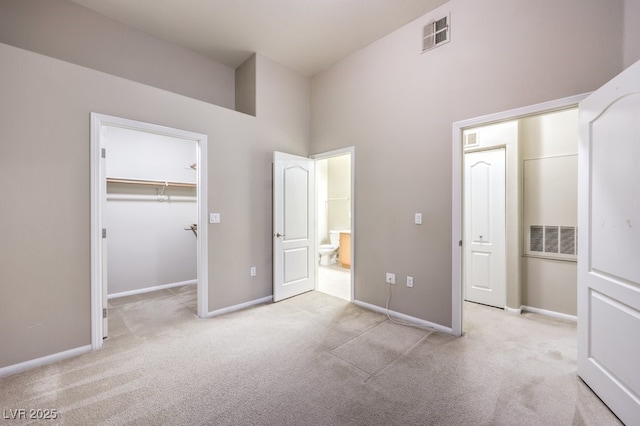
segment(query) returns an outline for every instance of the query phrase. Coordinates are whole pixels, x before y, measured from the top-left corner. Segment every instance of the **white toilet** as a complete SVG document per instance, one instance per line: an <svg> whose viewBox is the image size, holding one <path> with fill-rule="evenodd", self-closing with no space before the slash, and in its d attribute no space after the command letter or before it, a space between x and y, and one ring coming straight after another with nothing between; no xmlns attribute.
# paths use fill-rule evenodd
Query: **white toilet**
<svg viewBox="0 0 640 426"><path fill-rule="evenodd" d="M334 230L329 231L330 244L322 244L319 246L320 260L320 265L330 265L336 263L337 251L339 247L339 243L340 233Z"/></svg>

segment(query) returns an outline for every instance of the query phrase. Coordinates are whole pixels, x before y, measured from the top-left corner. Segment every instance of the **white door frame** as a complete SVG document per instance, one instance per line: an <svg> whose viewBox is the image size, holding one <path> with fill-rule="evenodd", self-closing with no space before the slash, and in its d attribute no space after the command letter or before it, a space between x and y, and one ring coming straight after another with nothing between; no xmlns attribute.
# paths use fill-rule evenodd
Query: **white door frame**
<svg viewBox="0 0 640 426"><path fill-rule="evenodd" d="M529 116L542 114L577 107L579 102L586 98L590 93L585 93L555 100L461 121L454 122L452 126L452 243L452 314L451 327L453 335L459 336L463 335L463 320L462 316L463 296L463 280L462 249L460 245L463 238L463 181L462 177L463 167L463 151L462 146L464 130L471 128L524 118Z"/></svg>
<svg viewBox="0 0 640 426"><path fill-rule="evenodd" d="M355 264L356 260L355 251L355 172L355 147L353 146L312 155L309 157L316 160L321 160L344 155L350 154L351 170L351 198L350 202L351 218L351 236L350 240L351 248L350 289L350 297L349 301L353 302L355 299ZM317 290L318 278L318 268L316 263L315 269L316 279L316 288ZM318 248L318 244L316 244L314 258L317 259L319 255ZM317 232L318 226L316 221L316 236Z"/></svg>
<svg viewBox="0 0 640 426"><path fill-rule="evenodd" d="M90 153L91 163L91 341L93 350L99 349L103 342L102 316L103 300L102 288L103 264L102 233L104 212L104 202L106 195L100 181L106 178L106 171L101 160L104 133L102 129L107 126L119 127L193 141L197 143L197 196L198 212L197 225L198 229L197 248L197 313L200 318L206 317L208 313L208 260L207 198L207 135L162 126L143 122L95 113L91 113L91 149Z"/></svg>

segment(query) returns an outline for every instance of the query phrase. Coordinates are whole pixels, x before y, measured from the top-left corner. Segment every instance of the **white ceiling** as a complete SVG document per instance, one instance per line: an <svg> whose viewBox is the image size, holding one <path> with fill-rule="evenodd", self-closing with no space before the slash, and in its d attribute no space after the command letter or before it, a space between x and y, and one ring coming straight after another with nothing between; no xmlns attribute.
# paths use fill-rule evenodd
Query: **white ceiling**
<svg viewBox="0 0 640 426"><path fill-rule="evenodd" d="M244 62L252 53L257 52L308 76L313 75L363 47L445 3L448 0L70 0L129 26L170 42L180 45L233 68Z"/></svg>

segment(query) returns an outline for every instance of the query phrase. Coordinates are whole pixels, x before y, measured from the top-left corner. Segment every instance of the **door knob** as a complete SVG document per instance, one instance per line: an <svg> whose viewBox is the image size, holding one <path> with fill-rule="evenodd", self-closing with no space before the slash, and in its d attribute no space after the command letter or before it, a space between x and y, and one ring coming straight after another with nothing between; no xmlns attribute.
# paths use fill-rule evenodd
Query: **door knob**
<svg viewBox="0 0 640 426"><path fill-rule="evenodd" d="M283 237L286 235L278 233L275 235L275 236L279 238L279 237Z"/></svg>

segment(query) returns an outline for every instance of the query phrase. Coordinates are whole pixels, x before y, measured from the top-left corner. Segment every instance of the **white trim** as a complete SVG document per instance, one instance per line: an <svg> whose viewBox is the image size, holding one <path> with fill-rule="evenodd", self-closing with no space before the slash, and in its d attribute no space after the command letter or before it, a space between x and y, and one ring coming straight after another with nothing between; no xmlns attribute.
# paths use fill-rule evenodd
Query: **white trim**
<svg viewBox="0 0 640 426"><path fill-rule="evenodd" d="M103 146L101 129L105 126L119 127L174 137L197 142L197 190L198 210L197 267L197 312L199 317L203 318L208 315L208 229L207 212L208 208L207 197L207 146L208 136L203 134L137 121L91 112L91 119L91 298L91 345L94 350L100 348L103 343L102 314L103 301L102 288L102 239L101 232L103 220L102 215L102 200L106 199L101 185L102 179L106 179L106 173L102 166L101 157L101 150Z"/></svg>
<svg viewBox="0 0 640 426"><path fill-rule="evenodd" d="M505 313L506 312L512 314L520 315L522 312L522 308L511 308L507 306L504 306Z"/></svg>
<svg viewBox="0 0 640 426"><path fill-rule="evenodd" d="M452 123L452 241L452 335L461 336L463 332L463 312L462 305L463 301L462 282L462 249L458 243L463 240L462 213L462 133L465 129L487 125L526 117L576 107L580 101L587 97L587 93L560 99L470 119Z"/></svg>
<svg viewBox="0 0 640 426"><path fill-rule="evenodd" d="M189 281L178 282L161 285L122 292L107 295L109 300L138 294L142 294L155 291L172 288L184 286L189 285L196 285L198 280L187 280Z"/></svg>
<svg viewBox="0 0 640 426"><path fill-rule="evenodd" d="M12 365L6 367L0 368L0 377L4 377L22 372L45 365L54 363L69 358L91 352L93 346L89 345L86 345L81 347L76 348L35 359Z"/></svg>
<svg viewBox="0 0 640 426"><path fill-rule="evenodd" d="M528 306L522 305L521 310L525 312L529 312L538 314L554 318L566 320L574 322L577 322L577 316L575 316L558 312Z"/></svg>
<svg viewBox="0 0 640 426"><path fill-rule="evenodd" d="M351 239L350 237L351 246L350 289L350 297L349 301L355 301L355 265L356 261L355 250L355 242L356 238L355 231L355 220L356 216L355 211L355 199L356 195L355 186L355 147L353 146L316 154L310 156L311 159L320 160L343 155L350 154L351 166L351 200L350 198L351 220L350 227L351 233ZM318 244L316 244L314 258L318 260ZM316 289L317 287L317 274L318 268L316 263L315 272L316 276L315 277ZM317 234L317 223L316 225L316 236Z"/></svg>
<svg viewBox="0 0 640 426"><path fill-rule="evenodd" d="M274 301L273 300L273 296L267 296L262 298L228 307L223 308L213 311L209 312L205 317L213 317L218 316L237 311L258 305Z"/></svg>
<svg viewBox="0 0 640 426"><path fill-rule="evenodd" d="M447 327L401 313L390 310L389 309L388 313L395 318L417 325L431 328L437 331L449 334L454 334L451 328ZM357 300L354 300L353 303L365 309L381 313L387 316L387 310L382 307Z"/></svg>
<svg viewBox="0 0 640 426"><path fill-rule="evenodd" d="M94 350L101 347L103 338L102 317L101 313L103 308L102 281L103 272L102 269L102 241L101 237L102 219L102 209L101 207L103 194L102 191L101 180L106 178L101 166L101 117L91 112L91 141L90 152L91 168L90 172L91 184L91 298L91 345Z"/></svg>

